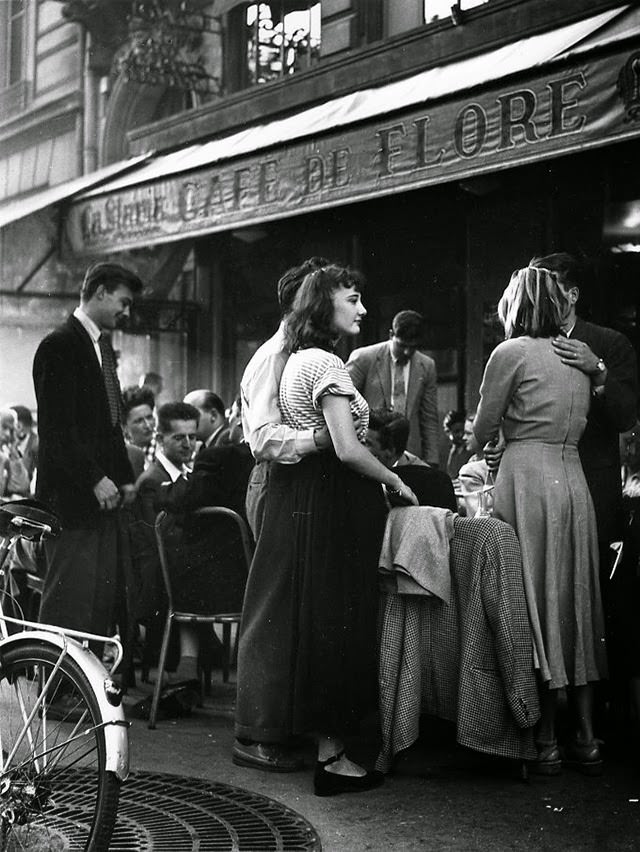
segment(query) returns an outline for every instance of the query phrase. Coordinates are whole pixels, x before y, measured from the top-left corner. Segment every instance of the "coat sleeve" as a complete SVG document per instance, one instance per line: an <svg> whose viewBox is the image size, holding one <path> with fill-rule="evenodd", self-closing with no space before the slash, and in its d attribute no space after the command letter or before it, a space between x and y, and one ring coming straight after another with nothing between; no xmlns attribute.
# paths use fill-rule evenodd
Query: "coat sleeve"
<svg viewBox="0 0 640 852"><path fill-rule="evenodd" d="M148 477L143 477L138 483L138 488L137 497L139 518L152 527L155 523L156 518L159 511L158 504L159 483Z"/></svg>
<svg viewBox="0 0 640 852"><path fill-rule="evenodd" d="M634 427L638 414L638 383L636 354L631 344L624 335L616 334L612 338L605 359L607 370L607 376L602 396L596 396L593 401L593 408L599 410L618 432L623 432Z"/></svg>
<svg viewBox="0 0 640 852"><path fill-rule="evenodd" d="M420 429L422 448L422 458L429 463L437 465L439 461L439 424L437 394L437 378L435 362L429 358L426 365L426 372L424 388L420 403Z"/></svg>
<svg viewBox="0 0 640 852"><path fill-rule="evenodd" d="M214 451L203 453L201 457L196 459L193 472L189 478L187 486L181 499L182 508L186 511L191 511L206 506L227 506L229 502L229 473L223 459L224 451L218 452Z"/></svg>
<svg viewBox="0 0 640 852"><path fill-rule="evenodd" d="M480 399L474 423L474 434L481 447L497 437L505 413L521 379L523 363L511 340L503 344L499 344L493 351L486 366L480 389Z"/></svg>

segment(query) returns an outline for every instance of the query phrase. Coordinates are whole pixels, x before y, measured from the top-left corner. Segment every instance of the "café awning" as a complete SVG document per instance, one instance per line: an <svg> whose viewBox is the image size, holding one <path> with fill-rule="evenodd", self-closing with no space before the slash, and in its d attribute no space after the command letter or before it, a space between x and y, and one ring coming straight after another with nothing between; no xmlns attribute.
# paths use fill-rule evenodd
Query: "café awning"
<svg viewBox="0 0 640 852"><path fill-rule="evenodd" d="M634 4L625 4L575 23L378 87L342 96L286 117L164 155L79 196L70 209L69 236L76 252L105 251L179 239L345 203L515 165L570 150L640 133L640 122L624 120L624 104L615 101L616 81L632 44L640 34L640 12ZM621 52L619 58L597 58L613 46ZM597 112L604 107L610 110L606 122Z"/></svg>
<svg viewBox="0 0 640 852"><path fill-rule="evenodd" d="M114 177L141 165L150 158L151 154L145 154L127 160L114 163L90 173L39 191L22 198L0 205L0 228L46 208L71 198L91 188L104 183Z"/></svg>

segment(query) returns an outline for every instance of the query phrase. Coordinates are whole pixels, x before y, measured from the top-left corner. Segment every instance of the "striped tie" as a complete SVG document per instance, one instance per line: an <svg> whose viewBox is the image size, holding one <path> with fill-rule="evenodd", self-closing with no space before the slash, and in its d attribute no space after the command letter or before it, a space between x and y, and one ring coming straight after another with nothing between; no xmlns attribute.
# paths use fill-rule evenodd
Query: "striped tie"
<svg viewBox="0 0 640 852"><path fill-rule="evenodd" d="M406 395L404 373L404 366L394 361L393 368L393 410L403 415L406 415Z"/></svg>
<svg viewBox="0 0 640 852"><path fill-rule="evenodd" d="M122 422L122 401L120 387L116 369L115 356L111 344L109 336L103 333L99 336L99 345L102 361L102 367L112 426Z"/></svg>

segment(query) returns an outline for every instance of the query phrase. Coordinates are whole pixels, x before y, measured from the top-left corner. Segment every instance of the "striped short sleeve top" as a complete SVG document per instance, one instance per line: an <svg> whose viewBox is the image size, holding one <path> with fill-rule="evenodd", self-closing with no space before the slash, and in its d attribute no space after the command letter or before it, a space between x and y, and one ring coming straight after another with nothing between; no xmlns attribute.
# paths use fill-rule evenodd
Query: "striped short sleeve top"
<svg viewBox="0 0 640 852"><path fill-rule="evenodd" d="M351 412L354 420L360 419L360 424L357 434L359 441L364 442L368 428L369 414L368 404L355 387L343 362L337 355L319 348L309 348L293 353L288 360L281 378L279 400L283 423L295 429L319 428L326 425L322 412L321 399L326 395L346 396L349 400Z"/></svg>

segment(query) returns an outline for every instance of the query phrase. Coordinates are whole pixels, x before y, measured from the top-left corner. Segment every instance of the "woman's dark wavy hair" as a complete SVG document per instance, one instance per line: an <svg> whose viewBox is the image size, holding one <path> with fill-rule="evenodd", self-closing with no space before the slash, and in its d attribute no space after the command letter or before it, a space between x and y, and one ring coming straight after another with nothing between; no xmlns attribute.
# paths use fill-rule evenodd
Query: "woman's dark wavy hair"
<svg viewBox="0 0 640 852"><path fill-rule="evenodd" d="M332 264L306 275L296 294L290 313L286 320L285 329L287 345L291 352L316 346L332 352L338 335L333 326L334 309L332 295L338 288L362 290L363 282L361 275L354 270Z"/></svg>

